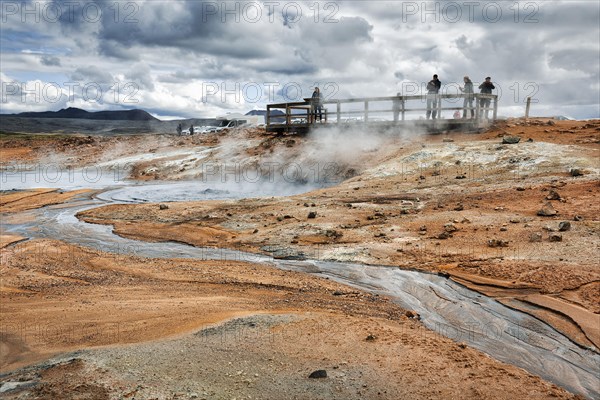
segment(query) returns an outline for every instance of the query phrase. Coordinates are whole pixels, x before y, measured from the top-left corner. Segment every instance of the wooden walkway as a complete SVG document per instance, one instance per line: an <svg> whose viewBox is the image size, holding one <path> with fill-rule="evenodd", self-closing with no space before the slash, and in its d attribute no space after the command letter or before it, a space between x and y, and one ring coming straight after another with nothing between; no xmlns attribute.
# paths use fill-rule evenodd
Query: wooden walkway
<svg viewBox="0 0 600 400"><path fill-rule="evenodd" d="M463 102L467 95L420 95L341 99L323 100L323 119L317 122L308 97L302 102L279 103L267 105L266 124L266 131L281 133L288 132L305 133L314 128L328 126L337 126L341 128L347 128L365 125L371 129L397 131L417 128L432 132L440 132L446 130L461 130L470 131L477 130L486 126L497 118L498 99L497 95L473 94L473 107L467 110L468 117L473 111L474 117L462 119L463 111ZM432 108L440 118L434 119L425 119L428 101L432 104ZM482 99L489 100L490 105L484 108L481 103ZM454 118L453 113L460 111L461 118ZM273 110L281 110L284 114L273 114Z"/></svg>

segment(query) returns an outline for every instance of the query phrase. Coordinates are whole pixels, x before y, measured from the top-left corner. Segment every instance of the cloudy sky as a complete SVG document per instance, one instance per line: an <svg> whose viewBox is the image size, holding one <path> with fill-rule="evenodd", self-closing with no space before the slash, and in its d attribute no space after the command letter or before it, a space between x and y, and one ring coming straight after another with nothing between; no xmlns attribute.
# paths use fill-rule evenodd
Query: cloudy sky
<svg viewBox="0 0 600 400"><path fill-rule="evenodd" d="M1 55L2 113L55 110L71 106L92 110L143 108L160 118L179 117L207 117L264 108L265 104L309 97L315 84L320 86L327 98L338 98L419 94L433 73L439 74L445 93L454 93L465 74L477 84L490 75L499 90L501 115L518 116L524 113L524 100L530 95L536 102L531 110L533 115L565 115L577 118L600 118L600 3L596 1L298 1L176 1L56 0L20 1L1 0Z"/></svg>

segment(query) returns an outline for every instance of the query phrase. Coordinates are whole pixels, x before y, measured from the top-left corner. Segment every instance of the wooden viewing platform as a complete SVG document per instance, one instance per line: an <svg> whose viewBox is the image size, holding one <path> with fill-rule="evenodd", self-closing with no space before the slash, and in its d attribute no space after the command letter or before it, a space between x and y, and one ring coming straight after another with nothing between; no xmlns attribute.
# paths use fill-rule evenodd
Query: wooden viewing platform
<svg viewBox="0 0 600 400"><path fill-rule="evenodd" d="M316 121L312 110L310 98L305 98L303 102L292 102L267 105L266 122L266 132L291 132L304 133L313 128L325 126L355 126L359 124L367 125L371 128L382 130L398 130L414 128L416 126L432 132L455 129L468 130L478 130L497 118L498 99L497 95L476 93L471 95L473 99L473 107L467 110L470 118L471 109L474 113L474 118L459 119L443 117L444 113L460 111L462 118L463 110L463 100L469 95L461 94L420 95L323 100L323 121ZM436 105L433 109L437 112L438 119L425 119L427 99L434 100ZM480 99L490 99L490 107L481 107ZM273 115L273 110L282 110L284 115ZM492 115L490 119L485 118L486 112Z"/></svg>

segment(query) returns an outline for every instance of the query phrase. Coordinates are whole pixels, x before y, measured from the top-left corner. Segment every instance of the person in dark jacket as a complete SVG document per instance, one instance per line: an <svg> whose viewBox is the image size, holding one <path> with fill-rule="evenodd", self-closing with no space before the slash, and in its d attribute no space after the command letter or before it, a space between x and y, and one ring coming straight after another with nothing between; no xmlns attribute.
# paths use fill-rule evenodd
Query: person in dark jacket
<svg viewBox="0 0 600 400"><path fill-rule="evenodd" d="M315 87L314 91L311 97L311 105L313 117L313 121L316 122L317 116L318 115L320 121L322 122L322 98L319 87Z"/></svg>
<svg viewBox="0 0 600 400"><path fill-rule="evenodd" d="M467 118L467 111L470 110L471 118L474 118L473 97L474 90L472 82L468 76L464 76L464 87L459 87L462 92L466 95L464 99L463 106L463 113L462 118L465 119Z"/></svg>
<svg viewBox="0 0 600 400"><path fill-rule="evenodd" d="M486 77L484 82L479 86L480 92L482 94L492 94L492 90L496 88L491 81L491 77ZM488 119L489 117L489 108L491 103L491 99L487 98L483 98L479 100L482 111L485 110L485 118Z"/></svg>
<svg viewBox="0 0 600 400"><path fill-rule="evenodd" d="M426 117L428 120L430 116L435 120L437 115L438 101L438 94L441 87L441 82L438 78L438 74L434 74L433 79L428 82L427 87L428 94L427 95L427 108Z"/></svg>

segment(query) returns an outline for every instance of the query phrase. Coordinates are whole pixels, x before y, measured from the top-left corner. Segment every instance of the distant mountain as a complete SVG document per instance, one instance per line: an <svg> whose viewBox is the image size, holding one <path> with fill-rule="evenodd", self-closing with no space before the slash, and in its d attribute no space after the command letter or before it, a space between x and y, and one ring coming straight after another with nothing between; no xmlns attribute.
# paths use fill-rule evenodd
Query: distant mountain
<svg viewBox="0 0 600 400"><path fill-rule="evenodd" d="M139 121L159 121L159 120L143 110L134 109L132 110L124 110L106 111L90 112L78 108L70 107L55 112L51 111L41 112L25 112L11 115L13 116L25 118L56 118L79 119L102 120L116 120Z"/></svg>
<svg viewBox="0 0 600 400"><path fill-rule="evenodd" d="M253 116L266 116L266 110L252 110L247 113L244 115ZM284 115L286 114L282 111L276 109L271 111L271 115Z"/></svg>

